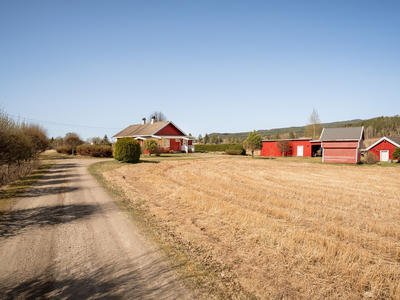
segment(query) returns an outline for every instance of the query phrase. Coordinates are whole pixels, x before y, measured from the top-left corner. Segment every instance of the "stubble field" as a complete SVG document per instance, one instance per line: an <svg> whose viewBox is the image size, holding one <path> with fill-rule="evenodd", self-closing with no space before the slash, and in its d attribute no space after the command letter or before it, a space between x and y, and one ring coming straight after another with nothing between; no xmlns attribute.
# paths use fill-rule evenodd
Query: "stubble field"
<svg viewBox="0 0 400 300"><path fill-rule="evenodd" d="M193 245L200 245L209 252L213 259L230 268L222 276L235 278L243 288L255 294L258 298L289 299L318 299L331 298L359 299L364 297L376 299L385 298L400 299L400 201L399 191L400 173L398 168L342 166L267 160L228 158L218 158L203 160L181 161L166 161L125 166L104 174L105 178L121 187L132 201L143 201L151 214L163 222L168 222L176 235Z"/></svg>

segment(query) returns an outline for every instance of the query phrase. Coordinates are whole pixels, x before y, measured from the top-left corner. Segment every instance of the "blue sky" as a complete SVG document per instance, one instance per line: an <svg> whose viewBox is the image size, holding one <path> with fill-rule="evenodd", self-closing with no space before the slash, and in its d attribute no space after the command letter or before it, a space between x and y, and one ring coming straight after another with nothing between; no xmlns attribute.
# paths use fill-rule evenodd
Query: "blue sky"
<svg viewBox="0 0 400 300"><path fill-rule="evenodd" d="M49 136L63 136L68 132L78 132L83 139L94 136L111 136L131 124L136 124L156 110L162 112L187 133L195 135L216 132L235 132L305 125L313 109L317 109L322 122L328 122L399 114L400 76L400 1L394 1L116 1L14 1L0 1L0 106L9 114L35 120L48 129Z"/></svg>

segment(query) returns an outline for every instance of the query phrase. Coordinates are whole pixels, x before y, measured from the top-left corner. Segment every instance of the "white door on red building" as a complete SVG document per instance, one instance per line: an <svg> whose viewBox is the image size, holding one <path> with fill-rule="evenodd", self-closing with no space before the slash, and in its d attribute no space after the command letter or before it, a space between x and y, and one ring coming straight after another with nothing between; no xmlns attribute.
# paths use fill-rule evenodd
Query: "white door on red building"
<svg viewBox="0 0 400 300"><path fill-rule="evenodd" d="M385 161L386 163L389 159L389 151L387 150L381 150L380 153L380 161Z"/></svg>
<svg viewBox="0 0 400 300"><path fill-rule="evenodd" d="M302 158L303 154L303 146L297 146L297 156L301 156Z"/></svg>

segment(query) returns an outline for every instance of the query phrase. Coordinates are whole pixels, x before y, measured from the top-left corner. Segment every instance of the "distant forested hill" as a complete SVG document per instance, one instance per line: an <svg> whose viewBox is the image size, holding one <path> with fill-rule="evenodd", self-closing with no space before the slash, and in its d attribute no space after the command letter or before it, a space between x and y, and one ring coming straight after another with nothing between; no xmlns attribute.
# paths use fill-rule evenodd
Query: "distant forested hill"
<svg viewBox="0 0 400 300"><path fill-rule="evenodd" d="M347 126L352 127L364 126L365 138L374 138L378 137L379 138L385 136L400 136L400 115L396 115L392 117L383 117L383 116L375 118L352 123ZM346 126L340 126L343 127L348 127Z"/></svg>
<svg viewBox="0 0 400 300"><path fill-rule="evenodd" d="M392 117L381 117L365 120L358 119L345 121L327 123L323 123L323 127L327 128L338 127L353 127L364 126L365 130L365 138L372 138L386 136L400 136L400 115L396 115ZM257 132L265 139L275 139L279 134L279 138L289 138L289 135L293 136L297 138L304 137L306 130L306 126L297 127L277 128L266 130L258 130ZM242 132L238 133L215 133L209 134L210 137L215 136L219 136L220 140L225 141L234 140L237 138L240 140L244 140L247 136L249 132Z"/></svg>

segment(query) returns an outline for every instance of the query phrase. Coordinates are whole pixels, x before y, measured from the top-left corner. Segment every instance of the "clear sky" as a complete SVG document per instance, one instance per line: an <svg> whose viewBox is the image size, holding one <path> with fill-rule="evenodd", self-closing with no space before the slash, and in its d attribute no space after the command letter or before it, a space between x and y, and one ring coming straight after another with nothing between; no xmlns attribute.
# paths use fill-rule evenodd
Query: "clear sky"
<svg viewBox="0 0 400 300"><path fill-rule="evenodd" d="M50 137L63 136L68 132L78 132L83 139L95 136L113 135L131 124L136 124L156 110L160 111L187 133L194 135L216 132L241 132L253 130L306 125L313 108L317 109L322 122L330 122L399 114L400 76L400 1L353 0L337 1L188 1L100 1L39 1L2 0L0 4L0 105L8 114L36 120L48 130Z"/></svg>

